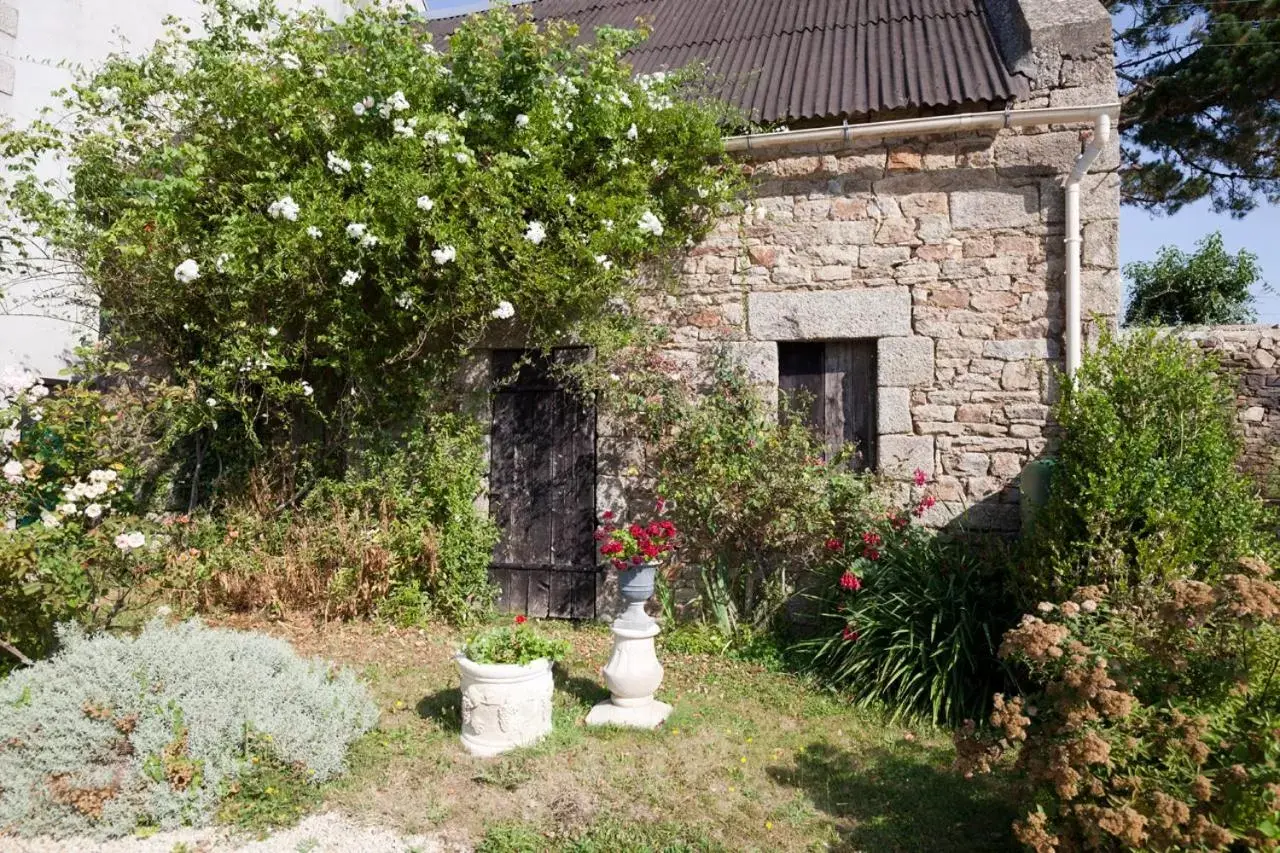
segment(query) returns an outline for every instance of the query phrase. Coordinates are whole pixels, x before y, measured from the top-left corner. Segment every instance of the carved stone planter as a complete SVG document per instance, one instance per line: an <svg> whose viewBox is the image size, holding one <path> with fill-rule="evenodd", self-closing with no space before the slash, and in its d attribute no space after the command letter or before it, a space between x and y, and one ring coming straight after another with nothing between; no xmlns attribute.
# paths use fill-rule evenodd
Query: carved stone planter
<svg viewBox="0 0 1280 853"><path fill-rule="evenodd" d="M462 740L464 746L471 754L483 757L494 756L518 747L531 745L546 736L552 730L552 698L554 687L551 661L540 659L525 665L477 663L460 654L454 658L461 672Z"/></svg>

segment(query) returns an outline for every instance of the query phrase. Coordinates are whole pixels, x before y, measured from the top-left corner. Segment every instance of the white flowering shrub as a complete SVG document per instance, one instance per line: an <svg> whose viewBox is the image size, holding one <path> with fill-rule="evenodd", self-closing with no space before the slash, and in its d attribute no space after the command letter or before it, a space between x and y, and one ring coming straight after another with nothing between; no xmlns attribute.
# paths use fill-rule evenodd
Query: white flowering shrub
<svg viewBox="0 0 1280 853"><path fill-rule="evenodd" d="M461 355L495 325L539 346L573 337L590 341L597 326L613 322L618 299L629 294L637 267L702 237L741 182L735 167L724 163L716 108L680 95L681 74L634 78L622 55L642 35L604 28L584 45L564 23L540 28L504 8L469 19L446 44L434 45L412 9L371 4L338 23L317 12L283 14L270 2L206 0L201 35L177 26L143 58L116 56L71 88L54 122L4 136L3 146L16 168L7 185L8 200L55 250L78 262L107 322L109 347L144 353L179 386L193 388L184 422L224 457L302 439L314 458L341 459L346 435L404 421L440 393ZM35 164L48 151L65 156L75 190L71 198L37 178Z"/></svg>
<svg viewBox="0 0 1280 853"><path fill-rule="evenodd" d="M60 653L0 680L0 833L117 836L148 826L167 827L207 824L235 780L268 758L301 768L317 783L342 773L349 744L376 724L377 708L353 674L320 660L303 660L283 641L251 633L208 628L195 621L169 626L157 619L134 638L87 636L78 628L62 627Z"/></svg>

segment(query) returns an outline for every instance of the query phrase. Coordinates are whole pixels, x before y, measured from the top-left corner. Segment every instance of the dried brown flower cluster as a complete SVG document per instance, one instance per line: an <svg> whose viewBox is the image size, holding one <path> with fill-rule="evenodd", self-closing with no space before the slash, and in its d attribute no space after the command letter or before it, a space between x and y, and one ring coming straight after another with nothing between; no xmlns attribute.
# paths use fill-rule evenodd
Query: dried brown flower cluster
<svg viewBox="0 0 1280 853"><path fill-rule="evenodd" d="M960 768L968 773L988 771L1010 749L1037 805L1013 826L1018 841L1037 853L1085 850L1280 850L1280 846L1257 827L1280 811L1280 762L1275 757L1280 734L1266 723L1280 713L1280 691L1270 684L1270 673L1280 666L1280 590L1263 560L1242 560L1238 572L1209 581L1177 580L1116 602L1105 587L1079 588L1065 603L1041 605L1003 638L1001 656L1024 666L1040 689L1029 697L996 696L988 730L968 725L955 736Z"/></svg>

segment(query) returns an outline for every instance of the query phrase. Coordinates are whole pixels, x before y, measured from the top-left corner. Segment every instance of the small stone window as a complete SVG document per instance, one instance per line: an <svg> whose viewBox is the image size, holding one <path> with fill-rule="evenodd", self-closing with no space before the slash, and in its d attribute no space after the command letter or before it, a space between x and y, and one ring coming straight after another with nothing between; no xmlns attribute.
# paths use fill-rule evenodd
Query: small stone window
<svg viewBox="0 0 1280 853"><path fill-rule="evenodd" d="M778 342L780 415L784 418L799 418L809 425L823 438L830 454L853 443L857 451L852 461L855 470L874 469L876 458L876 340L848 341Z"/></svg>

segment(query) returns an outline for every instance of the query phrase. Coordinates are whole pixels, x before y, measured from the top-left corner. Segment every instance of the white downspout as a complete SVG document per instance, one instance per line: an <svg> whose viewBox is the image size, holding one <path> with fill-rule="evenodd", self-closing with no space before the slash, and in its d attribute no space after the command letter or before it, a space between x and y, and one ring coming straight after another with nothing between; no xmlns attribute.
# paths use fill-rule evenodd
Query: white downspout
<svg viewBox="0 0 1280 853"><path fill-rule="evenodd" d="M1074 376L1080 365L1082 356L1081 269L1082 239L1080 217L1080 184L1088 170L1109 140L1111 119L1107 113L1097 116L1093 138L1077 158L1065 186L1065 228L1066 264L1065 299L1065 326L1066 370L1068 377Z"/></svg>

